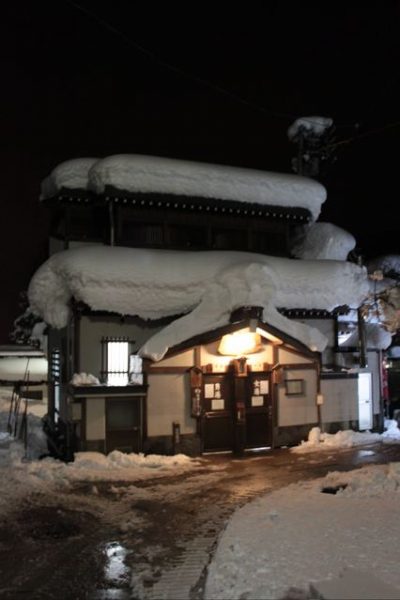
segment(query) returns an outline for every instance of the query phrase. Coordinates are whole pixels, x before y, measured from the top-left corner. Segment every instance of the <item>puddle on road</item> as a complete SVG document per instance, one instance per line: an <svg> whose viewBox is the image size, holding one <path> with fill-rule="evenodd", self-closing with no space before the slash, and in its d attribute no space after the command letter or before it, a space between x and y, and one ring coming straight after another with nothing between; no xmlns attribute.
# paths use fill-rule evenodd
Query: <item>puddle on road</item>
<svg viewBox="0 0 400 600"><path fill-rule="evenodd" d="M358 457L362 458L363 457L375 455L375 452L371 450L361 450L357 452Z"/></svg>
<svg viewBox="0 0 400 600"><path fill-rule="evenodd" d="M125 559L127 555L127 550L117 540L106 544L104 549L107 559L105 566L105 580L111 584L120 584L128 581L129 577L129 569L125 563Z"/></svg>
<svg viewBox="0 0 400 600"><path fill-rule="evenodd" d="M104 579L105 587L94 594L93 598L97 600L124 600L131 598L130 587L130 570L125 561L128 552L126 548L117 541L107 542L102 548L102 551L105 555L106 559L104 567Z"/></svg>

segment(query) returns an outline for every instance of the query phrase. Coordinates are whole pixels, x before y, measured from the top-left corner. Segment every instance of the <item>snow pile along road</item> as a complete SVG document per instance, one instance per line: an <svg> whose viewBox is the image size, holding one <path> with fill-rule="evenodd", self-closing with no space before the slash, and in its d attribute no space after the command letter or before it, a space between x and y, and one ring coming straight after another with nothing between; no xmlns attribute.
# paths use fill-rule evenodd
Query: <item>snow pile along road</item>
<svg viewBox="0 0 400 600"><path fill-rule="evenodd" d="M309 598L310 583L318 586L317 582L330 581L335 589L337 578L347 569L354 569L354 573L361 573L355 583L356 591L362 587L362 572L368 578L366 571L373 572L381 583L382 594L375 598L400 597L400 546L398 542L398 524L400 517L400 462L382 466L373 466L346 473L335 472L320 480L292 485L253 502L237 511L222 536L216 553L208 571L205 596L207 600L254 599ZM391 587L394 595L388 597L383 589L387 585ZM348 595L342 597L362 598L364 595Z"/></svg>
<svg viewBox="0 0 400 600"><path fill-rule="evenodd" d="M291 448L291 452L298 453L304 453L312 451L336 448L350 448L356 446L372 444L377 442L386 443L400 443L400 430L395 420L385 420L385 430L382 434L367 432L360 432L349 430L339 431L335 434L323 433L319 427L315 427L310 430L307 441L302 441L300 445L295 447Z"/></svg>

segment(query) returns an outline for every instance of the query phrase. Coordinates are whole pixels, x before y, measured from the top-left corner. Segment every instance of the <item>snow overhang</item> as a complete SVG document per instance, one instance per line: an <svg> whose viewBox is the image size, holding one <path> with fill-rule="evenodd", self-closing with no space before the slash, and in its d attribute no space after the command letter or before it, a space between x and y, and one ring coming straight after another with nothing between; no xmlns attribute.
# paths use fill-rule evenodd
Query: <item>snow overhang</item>
<svg viewBox="0 0 400 600"><path fill-rule="evenodd" d="M278 215L281 209L301 209L310 214L313 221L317 219L326 196L326 190L322 185L314 180L291 174L276 173L251 169L179 160L175 159L141 155L116 155L98 160L90 158L68 160L55 168L42 184L42 200L56 197L69 190L93 191L96 195L119 197L133 193L142 195L144 199L147 195L169 196L179 199L210 199L250 204L249 210L264 207L272 207L270 213ZM76 200L77 194L67 192L66 196ZM235 206L227 206L227 210L233 210Z"/></svg>
<svg viewBox="0 0 400 600"><path fill-rule="evenodd" d="M211 343L221 340L225 336L241 332L251 332L253 329L261 337L264 342L274 345L283 345L296 351L310 358L319 360L320 353L317 351L311 351L307 346L291 336L266 322L257 319L256 324L253 319L248 318L239 322L231 323L209 331L205 331L202 333L187 339L175 346L169 348L163 358L167 358L181 353L190 348ZM231 354L232 358L235 358L236 354Z"/></svg>

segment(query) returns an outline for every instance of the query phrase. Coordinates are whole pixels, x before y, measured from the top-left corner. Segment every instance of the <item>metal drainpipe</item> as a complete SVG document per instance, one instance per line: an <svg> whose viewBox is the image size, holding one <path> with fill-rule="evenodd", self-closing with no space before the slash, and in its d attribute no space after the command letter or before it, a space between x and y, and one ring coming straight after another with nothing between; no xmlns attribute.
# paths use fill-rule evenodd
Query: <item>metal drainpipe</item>
<svg viewBox="0 0 400 600"><path fill-rule="evenodd" d="M379 374L379 412L380 410L379 417L379 421L378 426L380 434L384 431L384 415L385 411L383 387L383 354L382 350L378 350Z"/></svg>
<svg viewBox="0 0 400 600"><path fill-rule="evenodd" d="M321 394L321 359L316 361L315 362L316 367L317 385L317 395ZM322 433L323 431L324 433L324 424L322 418L322 407L318 402L317 407L317 415L319 427Z"/></svg>
<svg viewBox="0 0 400 600"><path fill-rule="evenodd" d="M361 308L358 308L357 311L358 322L359 342L360 355L359 360L359 367L364 368L368 366L367 356L366 341L365 326L365 322L363 318Z"/></svg>

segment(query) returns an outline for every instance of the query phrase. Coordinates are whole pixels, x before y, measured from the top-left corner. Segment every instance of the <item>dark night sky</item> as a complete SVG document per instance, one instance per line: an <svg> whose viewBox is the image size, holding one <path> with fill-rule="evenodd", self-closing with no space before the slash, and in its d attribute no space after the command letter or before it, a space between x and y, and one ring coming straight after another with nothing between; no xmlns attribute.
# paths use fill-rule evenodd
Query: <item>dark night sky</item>
<svg viewBox="0 0 400 600"><path fill-rule="evenodd" d="M278 2L232 7L219 14L214 6L190 3L174 15L170 5L146 3L146 11L133 1L67 0L22 0L2 9L2 159L1 196L4 209L0 233L3 274L0 343L7 343L13 320L21 311L18 305L19 292L26 290L32 273L46 257L47 218L38 201L40 182L57 164L72 157L141 153L287 172L295 149L287 140L287 128L298 116L319 115L332 117L337 127L337 142L358 136L357 140L337 147L337 161L321 179L329 193L320 218L350 230L357 238L359 251L366 257L387 253L399 253L398 152L400 137L400 2Z"/></svg>

